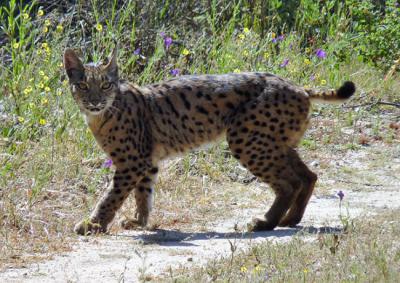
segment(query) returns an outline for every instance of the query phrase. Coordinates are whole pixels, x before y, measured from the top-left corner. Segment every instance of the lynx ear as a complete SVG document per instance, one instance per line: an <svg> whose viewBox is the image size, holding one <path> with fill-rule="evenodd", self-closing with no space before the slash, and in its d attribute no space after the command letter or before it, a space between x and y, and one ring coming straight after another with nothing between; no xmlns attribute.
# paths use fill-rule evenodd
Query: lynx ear
<svg viewBox="0 0 400 283"><path fill-rule="evenodd" d="M70 81L73 82L80 81L83 79L84 75L84 69L83 65L81 61L72 49L67 48L64 52L63 60L65 69Z"/></svg>
<svg viewBox="0 0 400 283"><path fill-rule="evenodd" d="M107 65L105 67L106 72L107 70L107 74L112 80L117 81L118 79L118 74L117 55L117 46L116 46L111 53L109 57Z"/></svg>

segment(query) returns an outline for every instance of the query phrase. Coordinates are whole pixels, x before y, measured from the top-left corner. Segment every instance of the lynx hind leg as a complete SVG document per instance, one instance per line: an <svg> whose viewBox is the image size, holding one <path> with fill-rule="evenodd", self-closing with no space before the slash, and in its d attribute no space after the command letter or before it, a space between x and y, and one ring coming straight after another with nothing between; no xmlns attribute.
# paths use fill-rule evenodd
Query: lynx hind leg
<svg viewBox="0 0 400 283"><path fill-rule="evenodd" d="M294 149L289 149L289 156L291 163L293 169L301 179L302 184L302 188L289 210L288 212L278 225L281 226L294 226L298 224L301 220L304 214L307 205L314 189L315 184L317 180L317 175L310 170L309 169L300 158L298 154Z"/></svg>
<svg viewBox="0 0 400 283"><path fill-rule="evenodd" d="M136 210L134 218L129 218L121 220L120 223L121 227L125 229L133 229L139 227L137 226L145 227L148 223L149 216L152 209L153 202L154 188L154 184L156 181L158 169L157 167L153 167L146 175L146 176L139 181L135 188L135 192Z"/></svg>
<svg viewBox="0 0 400 283"><path fill-rule="evenodd" d="M262 181L268 183L272 188L276 197L271 207L265 215L265 219L255 219L249 228L254 231L265 230L272 230L277 226L289 208L299 192L301 187L301 180L290 164L287 146L276 141L272 141L266 136L261 136L258 130L238 130L229 127L227 137L229 146L234 156L251 172Z"/></svg>

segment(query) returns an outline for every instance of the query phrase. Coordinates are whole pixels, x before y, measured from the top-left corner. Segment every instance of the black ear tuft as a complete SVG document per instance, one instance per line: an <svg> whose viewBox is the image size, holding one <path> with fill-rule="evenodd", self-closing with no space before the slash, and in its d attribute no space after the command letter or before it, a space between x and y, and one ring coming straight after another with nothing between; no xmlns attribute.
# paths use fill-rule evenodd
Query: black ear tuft
<svg viewBox="0 0 400 283"><path fill-rule="evenodd" d="M346 99L352 96L355 92L356 88L354 83L350 81L346 81L337 91L337 95L339 98Z"/></svg>

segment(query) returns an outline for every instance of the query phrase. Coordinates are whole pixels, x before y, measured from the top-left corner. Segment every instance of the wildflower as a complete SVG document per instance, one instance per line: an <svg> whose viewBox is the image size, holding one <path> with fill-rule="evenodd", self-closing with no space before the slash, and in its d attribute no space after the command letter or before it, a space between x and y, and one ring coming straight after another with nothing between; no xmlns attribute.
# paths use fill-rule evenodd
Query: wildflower
<svg viewBox="0 0 400 283"><path fill-rule="evenodd" d="M22 123L26 120L22 117L20 116L17 118L18 122Z"/></svg>
<svg viewBox="0 0 400 283"><path fill-rule="evenodd" d="M307 274L308 273L308 269L306 267L303 271L304 274Z"/></svg>
<svg viewBox="0 0 400 283"><path fill-rule="evenodd" d="M244 266L243 265L240 269L240 270L242 273L246 273L247 272L247 268Z"/></svg>
<svg viewBox="0 0 400 283"><path fill-rule="evenodd" d="M40 82L37 84L37 88L38 87L42 89L45 87L43 83L44 82Z"/></svg>
<svg viewBox="0 0 400 283"><path fill-rule="evenodd" d="M279 41L283 41L285 37L284 35L280 35L279 37L278 35L278 39Z"/></svg>
<svg viewBox="0 0 400 283"><path fill-rule="evenodd" d="M305 48L305 51L306 53L310 53L310 48L306 47L308 48Z"/></svg>
<svg viewBox="0 0 400 283"><path fill-rule="evenodd" d="M43 89L47 92L50 92L51 90L51 88L47 86Z"/></svg>
<svg viewBox="0 0 400 283"><path fill-rule="evenodd" d="M112 160L111 159L107 159L103 164L103 167L106 168L110 168L113 164Z"/></svg>
<svg viewBox="0 0 400 283"><path fill-rule="evenodd" d="M326 80L322 79L320 83L322 85L326 85L327 81L326 83Z"/></svg>
<svg viewBox="0 0 400 283"><path fill-rule="evenodd" d="M237 68L232 71L235 73L240 73L240 69Z"/></svg>
<svg viewBox="0 0 400 283"><path fill-rule="evenodd" d="M28 87L24 89L23 93L26 95L30 94L32 91L33 90L31 86L28 86Z"/></svg>
<svg viewBox="0 0 400 283"><path fill-rule="evenodd" d="M18 49L20 45L18 42L15 42L13 45L14 50L15 49Z"/></svg>
<svg viewBox="0 0 400 283"><path fill-rule="evenodd" d="M23 19L27 20L28 18L29 20L29 14L27 13L23 13L22 15Z"/></svg>
<svg viewBox="0 0 400 283"><path fill-rule="evenodd" d="M315 75L311 75L310 77L310 81L314 81L315 79Z"/></svg>
<svg viewBox="0 0 400 283"><path fill-rule="evenodd" d="M255 273L259 273L261 270L261 269L260 265L258 265L254 268L253 272Z"/></svg>
<svg viewBox="0 0 400 283"><path fill-rule="evenodd" d="M39 9L37 13L38 18L39 17L42 17L44 15L44 11L41 9Z"/></svg>
<svg viewBox="0 0 400 283"><path fill-rule="evenodd" d="M318 58L322 59L326 58L327 55L325 51L321 49L317 49L315 53L315 54Z"/></svg>
<svg viewBox="0 0 400 283"><path fill-rule="evenodd" d="M276 43L278 41L277 38L273 38L272 41L274 43Z"/></svg>
<svg viewBox="0 0 400 283"><path fill-rule="evenodd" d="M50 78L46 75L44 75L43 78L43 80L47 82L49 79Z"/></svg>
<svg viewBox="0 0 400 283"><path fill-rule="evenodd" d="M244 50L243 52L243 56L247 57L249 54L248 50Z"/></svg>
<svg viewBox="0 0 400 283"><path fill-rule="evenodd" d="M280 64L280 68L281 66L282 68L287 66L289 63L289 59L284 59L284 61Z"/></svg>
<svg viewBox="0 0 400 283"><path fill-rule="evenodd" d="M344 196L344 195L343 191L340 190L337 194L341 202L343 200Z"/></svg>
<svg viewBox="0 0 400 283"><path fill-rule="evenodd" d="M62 83L64 87L68 86L68 82L69 84L68 80L65 79L65 81L64 79Z"/></svg>
<svg viewBox="0 0 400 283"><path fill-rule="evenodd" d="M166 37L166 36L165 32L160 32L160 36L164 38Z"/></svg>
<svg viewBox="0 0 400 283"><path fill-rule="evenodd" d="M62 68L63 67L63 63L61 61L58 65L58 67Z"/></svg>
<svg viewBox="0 0 400 283"><path fill-rule="evenodd" d="M63 26L61 25L57 25L56 30L59 34L60 33L63 31Z"/></svg>
<svg viewBox="0 0 400 283"><path fill-rule="evenodd" d="M171 37L165 37L164 40L165 47L168 49L171 45L173 41Z"/></svg>
<svg viewBox="0 0 400 283"><path fill-rule="evenodd" d="M47 33L48 31L48 27L46 26L44 26L42 30L43 33Z"/></svg>
<svg viewBox="0 0 400 283"><path fill-rule="evenodd" d="M250 32L250 31L246 26L243 30L243 31L245 34L249 34Z"/></svg>
<svg viewBox="0 0 400 283"><path fill-rule="evenodd" d="M304 59L304 64L306 65L310 65L311 63L311 61L307 58Z"/></svg>
<svg viewBox="0 0 400 283"><path fill-rule="evenodd" d="M245 35L242 33L238 35L239 39L241 40L245 39Z"/></svg>
<svg viewBox="0 0 400 283"><path fill-rule="evenodd" d="M46 125L47 121L44 119L40 119L39 122L39 124L43 126Z"/></svg>
<svg viewBox="0 0 400 283"><path fill-rule="evenodd" d="M44 23L45 26L47 27L51 25L51 21L48 19L46 19Z"/></svg>
<svg viewBox="0 0 400 283"><path fill-rule="evenodd" d="M43 70L40 70L39 73L40 76L44 76L45 74Z"/></svg>
<svg viewBox="0 0 400 283"><path fill-rule="evenodd" d="M178 69L173 69L170 71L171 75L176 76L178 76L180 72L180 70Z"/></svg>
<svg viewBox="0 0 400 283"><path fill-rule="evenodd" d="M139 55L141 51L141 48L138 48L134 50L133 54L135 55Z"/></svg>
<svg viewBox="0 0 400 283"><path fill-rule="evenodd" d="M276 35L273 31L271 34L271 38L276 38Z"/></svg>
<svg viewBox="0 0 400 283"><path fill-rule="evenodd" d="M103 27L99 22L96 26L96 30L99 32L102 32L103 28Z"/></svg>
<svg viewBox="0 0 400 283"><path fill-rule="evenodd" d="M186 56L190 54L190 51L188 49L184 48L182 52L182 55Z"/></svg>
<svg viewBox="0 0 400 283"><path fill-rule="evenodd" d="M47 105L48 103L48 99L44 98L41 100L41 104L43 105Z"/></svg>
<svg viewBox="0 0 400 283"><path fill-rule="evenodd" d="M263 59L268 59L270 57L270 53L268 52L264 52L263 57L265 58Z"/></svg>

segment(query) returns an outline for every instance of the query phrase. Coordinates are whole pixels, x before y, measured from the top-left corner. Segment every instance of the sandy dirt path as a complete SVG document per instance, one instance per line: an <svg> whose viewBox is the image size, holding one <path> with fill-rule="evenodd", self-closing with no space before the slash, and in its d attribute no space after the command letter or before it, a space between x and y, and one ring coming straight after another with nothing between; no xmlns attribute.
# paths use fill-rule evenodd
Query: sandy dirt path
<svg viewBox="0 0 400 283"><path fill-rule="evenodd" d="M18 269L9 269L0 274L0 282L138 282L142 278L152 279L162 277L168 277L170 270L179 269L189 269L194 266L202 265L213 259L230 256L232 244L238 249L246 249L257 243L272 241L289 241L296 235L303 237L313 237L316 233L333 232L341 227L339 214L354 218L363 215L367 216L383 210L400 208L400 184L398 172L400 172L400 151L394 151L390 161L375 172L375 179L376 185L360 182L360 177L354 181L334 181L326 180L321 181L331 188L327 193L321 194L316 193L311 199L301 226L294 228L278 228L271 232L248 233L235 232L234 226L243 227L254 215L262 215L265 211L260 208L239 209L234 212L234 216L222 221L210 223L205 232L190 232L169 230L143 231L129 231L115 235L95 237L82 237L74 247L72 252L58 255L51 260L31 265L26 268ZM351 156L352 166L363 169L367 174L369 168L365 166L368 155ZM337 193L340 189L346 193L340 211ZM302 231L310 232L303 235Z"/></svg>

